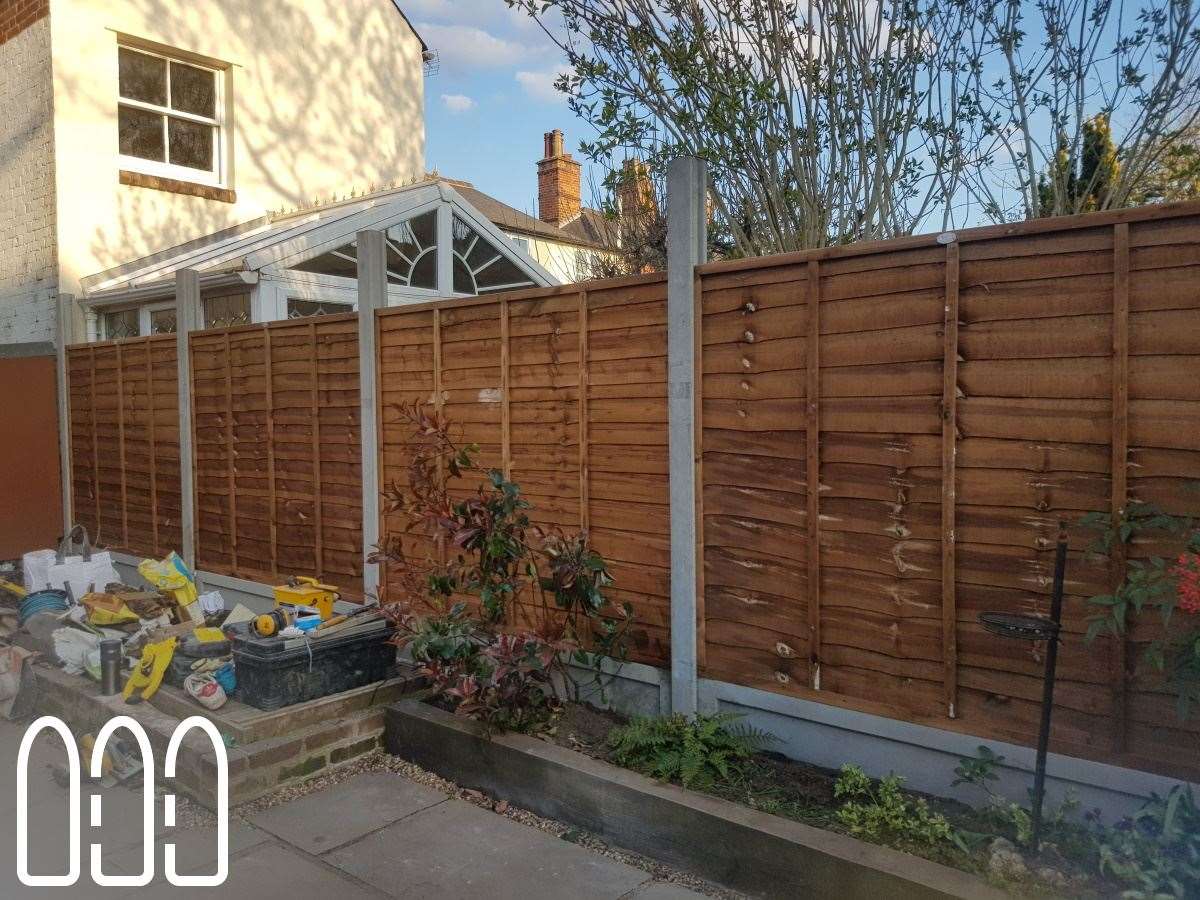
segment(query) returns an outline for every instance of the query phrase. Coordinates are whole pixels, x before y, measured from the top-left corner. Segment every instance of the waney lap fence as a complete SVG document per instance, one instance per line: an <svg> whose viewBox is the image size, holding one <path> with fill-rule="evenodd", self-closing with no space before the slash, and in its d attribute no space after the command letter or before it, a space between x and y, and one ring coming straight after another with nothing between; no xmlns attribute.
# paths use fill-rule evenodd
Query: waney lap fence
<svg viewBox="0 0 1200 900"><path fill-rule="evenodd" d="M1047 611L1057 523L1146 501L1175 514L1196 513L1200 475L1200 207L1183 204L699 266L695 277L697 469L674 474L699 486L698 658L706 677L994 739L1031 743L1036 733L1043 649L990 636L976 623L983 610ZM375 318L381 482L405 485L410 430L400 411L415 399L441 408L481 450L482 463L508 471L535 506L534 519L547 527L588 528L618 580L614 598L636 608L634 658L665 665L669 650L670 544L665 280L646 276L380 311ZM361 573L357 331L353 315L197 333L192 336L198 561L202 569L256 578L311 571L352 586ZM150 338L70 348L72 476L77 516L130 553L162 552L177 538L178 475L173 339ZM1176 716L1173 700L1149 674L1131 674L1157 623L1137 620L1127 639L1084 642L1089 597L1110 591L1124 563L1085 552L1090 535L1073 528L1052 747L1061 752L1195 779L1200 727ZM1134 557L1162 549L1135 543Z"/></svg>
<svg viewBox="0 0 1200 900"><path fill-rule="evenodd" d="M414 401L433 404L456 426L455 438L480 445L479 463L508 473L532 505L531 520L545 529L588 530L617 582L610 599L634 606L637 622L631 633L631 657L648 662L665 663L669 648L669 534L666 392L666 284L660 276L650 276L590 287L570 286L416 309L392 308L377 316L383 483L406 486L411 426L402 413ZM405 527L399 516L386 523L393 531ZM463 497L476 483L465 481L456 494Z"/></svg>

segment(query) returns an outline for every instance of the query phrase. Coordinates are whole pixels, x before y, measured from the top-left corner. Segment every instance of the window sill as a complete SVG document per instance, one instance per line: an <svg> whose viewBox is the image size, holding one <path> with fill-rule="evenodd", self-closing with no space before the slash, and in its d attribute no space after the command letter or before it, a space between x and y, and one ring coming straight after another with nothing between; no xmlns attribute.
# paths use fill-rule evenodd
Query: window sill
<svg viewBox="0 0 1200 900"><path fill-rule="evenodd" d="M228 189L121 169L119 173L120 184L198 197L225 203L235 203L237 199L235 191Z"/></svg>

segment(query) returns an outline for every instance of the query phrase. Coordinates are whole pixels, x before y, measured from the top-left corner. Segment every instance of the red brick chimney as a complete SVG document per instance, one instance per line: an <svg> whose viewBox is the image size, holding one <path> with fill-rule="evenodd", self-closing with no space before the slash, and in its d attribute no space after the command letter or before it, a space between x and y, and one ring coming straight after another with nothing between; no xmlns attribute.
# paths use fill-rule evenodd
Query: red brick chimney
<svg viewBox="0 0 1200 900"><path fill-rule="evenodd" d="M568 153L563 152L563 131L556 129L544 135L544 158L538 162L538 210L540 219L556 227L561 227L579 216L581 209L581 165Z"/></svg>

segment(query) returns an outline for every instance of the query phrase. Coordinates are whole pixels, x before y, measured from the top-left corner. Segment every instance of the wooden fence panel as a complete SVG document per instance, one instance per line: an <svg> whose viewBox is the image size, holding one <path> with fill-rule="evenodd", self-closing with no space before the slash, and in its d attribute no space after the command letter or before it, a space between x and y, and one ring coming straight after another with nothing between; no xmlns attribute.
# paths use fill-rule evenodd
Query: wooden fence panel
<svg viewBox="0 0 1200 900"><path fill-rule="evenodd" d="M95 541L133 555L160 557L177 548L180 537L178 409L175 375L175 345L173 336L161 335L68 347L69 416L72 456L71 484L75 519L86 526Z"/></svg>
<svg viewBox="0 0 1200 900"><path fill-rule="evenodd" d="M701 267L704 581L703 669L711 677L1027 745L1037 737L1044 647L996 638L979 627L978 615L989 610L1047 613L1058 522L1074 523L1087 512L1121 512L1130 500L1152 502L1176 514L1195 514L1200 463L1200 306L1194 286L1200 274L1200 216L1168 208L967 232ZM1195 778L1198 723L1180 721L1154 677L1127 677L1158 625L1137 621L1127 642L1105 639L1085 644L1089 597L1106 592L1121 576L1123 555L1106 560L1086 551L1093 534L1073 528L1052 747L1062 752ZM805 475L815 467L821 474L814 494ZM1147 556L1155 547L1134 545L1132 556Z"/></svg>
<svg viewBox="0 0 1200 900"><path fill-rule="evenodd" d="M357 335L354 315L338 315L195 333L191 336L197 524L197 566L205 570L269 583L289 575L313 575L339 586L348 597L362 596L362 549Z"/></svg>
<svg viewBox="0 0 1200 900"><path fill-rule="evenodd" d="M636 612L633 656L647 662L665 662L669 645L669 526L667 516L665 286L661 278L651 276L589 290L578 287L520 292L496 298L441 303L434 307L393 308L378 315L383 483L406 487L411 427L401 408L416 401L439 407L454 425L457 439L480 445L479 464L508 472L533 506L530 520L543 528L572 532L588 527L597 549L609 559L616 582L612 599L632 602ZM405 551L416 559L437 557L445 551L416 534L405 537ZM398 514L384 517L383 533L403 534L406 524ZM467 479L454 487L453 496L463 498L476 487Z"/></svg>

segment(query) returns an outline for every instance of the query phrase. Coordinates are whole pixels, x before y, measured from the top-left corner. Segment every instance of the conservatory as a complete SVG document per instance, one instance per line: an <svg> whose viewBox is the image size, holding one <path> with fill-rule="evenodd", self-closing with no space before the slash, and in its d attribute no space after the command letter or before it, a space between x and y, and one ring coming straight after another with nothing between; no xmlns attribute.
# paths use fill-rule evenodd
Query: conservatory
<svg viewBox="0 0 1200 900"><path fill-rule="evenodd" d="M87 315L89 340L104 340L175 331L174 273L189 268L200 274L203 328L212 328L355 310L357 299L357 231L384 230L390 306L555 284L558 280L444 181L430 181L391 191L281 216L267 216L85 278L82 299Z"/></svg>

